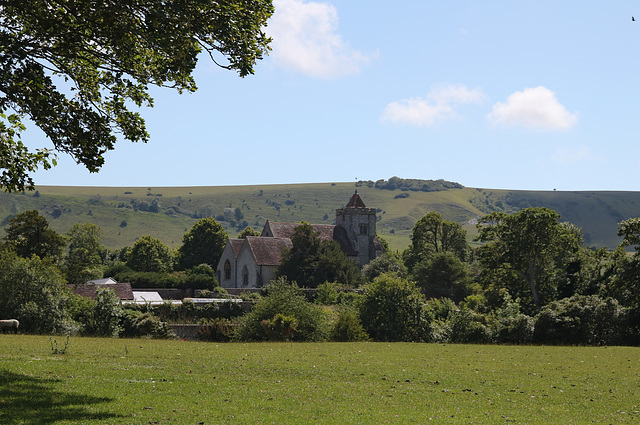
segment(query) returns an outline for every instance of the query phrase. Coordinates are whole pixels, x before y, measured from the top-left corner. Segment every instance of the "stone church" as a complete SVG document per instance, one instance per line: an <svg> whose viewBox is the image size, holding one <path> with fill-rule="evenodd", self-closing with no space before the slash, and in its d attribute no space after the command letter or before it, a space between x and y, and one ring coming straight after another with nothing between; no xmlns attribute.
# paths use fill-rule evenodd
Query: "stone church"
<svg viewBox="0 0 640 425"><path fill-rule="evenodd" d="M256 288L264 286L272 279L278 266L281 262L283 249L292 247L291 239L297 223L283 223L266 221L260 237L248 237L244 239L229 239L225 247L217 267L216 274L218 281L223 288ZM312 224L313 230L317 232L320 238L326 240L334 240L338 242L345 255L361 267L382 254L382 246L376 235L376 208L367 208L359 195L356 191L345 207L336 210L336 225Z"/></svg>

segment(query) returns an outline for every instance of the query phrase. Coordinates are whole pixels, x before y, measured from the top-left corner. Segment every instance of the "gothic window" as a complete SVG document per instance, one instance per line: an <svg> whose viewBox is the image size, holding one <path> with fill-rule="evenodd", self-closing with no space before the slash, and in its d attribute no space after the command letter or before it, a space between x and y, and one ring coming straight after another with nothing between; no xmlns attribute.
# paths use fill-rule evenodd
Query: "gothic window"
<svg viewBox="0 0 640 425"><path fill-rule="evenodd" d="M367 235L368 233L368 228L367 224L360 224L360 234L363 235Z"/></svg>
<svg viewBox="0 0 640 425"><path fill-rule="evenodd" d="M231 266L229 260L227 259L224 264L224 279L227 280L231 279Z"/></svg>
<svg viewBox="0 0 640 425"><path fill-rule="evenodd" d="M248 286L249 282L249 275L248 270L246 266L245 265L242 271L242 283L244 286Z"/></svg>

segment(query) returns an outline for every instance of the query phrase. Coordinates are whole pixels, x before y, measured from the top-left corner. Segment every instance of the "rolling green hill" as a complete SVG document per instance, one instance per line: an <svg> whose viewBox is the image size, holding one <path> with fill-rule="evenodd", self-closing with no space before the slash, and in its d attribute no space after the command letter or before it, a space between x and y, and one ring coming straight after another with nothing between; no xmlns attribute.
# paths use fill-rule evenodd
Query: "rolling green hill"
<svg viewBox="0 0 640 425"><path fill-rule="evenodd" d="M48 219L52 227L62 233L75 223L91 222L100 226L106 232L102 242L110 248L117 248L131 244L142 235L153 235L172 247L179 247L184 233L201 217L214 216L221 222L231 237L235 237L246 224L260 231L266 220L292 222L303 221L330 224L335 220L335 209L345 206L354 191L354 183L319 183L307 184L206 187L125 188L121 187L69 187L39 186L36 191L19 194L0 193L0 226L5 228L9 219L22 211L36 209ZM640 192L564 192L516 191L464 188L425 192L419 190L379 189L365 183L357 188L366 205L378 209L378 233L395 249L403 249L409 244L411 231L416 220L432 209L440 212L445 218L463 224L472 238L475 233L474 219L495 210L511 212L530 206L545 206L558 211L564 219L582 227L587 245L613 248L618 245L617 223L626 218L640 216Z"/></svg>

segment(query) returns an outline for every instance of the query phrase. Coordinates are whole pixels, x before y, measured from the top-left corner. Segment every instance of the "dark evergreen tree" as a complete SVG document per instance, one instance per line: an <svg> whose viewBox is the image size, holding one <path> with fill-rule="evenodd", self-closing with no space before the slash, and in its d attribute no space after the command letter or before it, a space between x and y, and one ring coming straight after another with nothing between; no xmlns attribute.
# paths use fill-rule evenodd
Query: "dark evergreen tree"
<svg viewBox="0 0 640 425"><path fill-rule="evenodd" d="M291 239L292 247L283 253L283 259L276 273L277 276L283 276L303 287L315 288L326 282L338 282L344 285L358 286L363 280L362 274L354 262L348 259L337 242L330 240L321 240L318 233L314 231L311 225L307 223L302 223L297 226Z"/></svg>

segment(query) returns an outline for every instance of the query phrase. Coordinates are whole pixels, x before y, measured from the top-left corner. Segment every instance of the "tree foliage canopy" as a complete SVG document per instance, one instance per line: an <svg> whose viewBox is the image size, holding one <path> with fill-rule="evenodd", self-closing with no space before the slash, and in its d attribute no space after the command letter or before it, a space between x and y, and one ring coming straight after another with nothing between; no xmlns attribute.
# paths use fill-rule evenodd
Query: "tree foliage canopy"
<svg viewBox="0 0 640 425"><path fill-rule="evenodd" d="M150 85L171 87L180 91L195 91L196 85L191 74L202 51L207 52L214 62L243 76L253 73L253 66L269 49L269 40L263 30L273 11L272 0L179 1L133 0L98 2L87 0L42 2L35 0L4 0L0 6L0 168L0 187L18 191L34 184L30 174L40 166L48 168L54 163L52 153L45 149L30 151L19 139L25 117L35 123L53 143L55 150L69 154L91 172L97 172L104 162L103 153L114 148L118 132L127 140L147 142L149 138L144 121L138 113L130 110L131 106L152 106L153 102L148 90Z"/></svg>
<svg viewBox="0 0 640 425"><path fill-rule="evenodd" d="M199 219L183 237L183 244L178 250L178 269L188 269L201 264L207 264L215 269L228 239L228 235L221 224L211 217Z"/></svg>
<svg viewBox="0 0 640 425"><path fill-rule="evenodd" d="M35 210L29 210L18 214L13 219L9 220L9 224L5 229L6 234L4 240L8 246L12 247L19 256L26 258L36 255L41 258L59 259L61 256L66 243L65 237L49 227L48 221Z"/></svg>
<svg viewBox="0 0 640 425"><path fill-rule="evenodd" d="M524 299L532 299L536 308L540 308L544 302L554 298L551 294L555 291L554 280L568 262L566 257L578 252L582 244L581 230L567 223L559 223L560 215L556 212L546 208L537 207L524 209L511 215L500 212L495 212L481 218L478 225L479 233L479 240L488 243L478 249L480 260L485 269L493 273L493 279L501 280L514 296L520 296ZM528 286L530 298L518 286L518 282L524 282Z"/></svg>
<svg viewBox="0 0 640 425"><path fill-rule="evenodd" d="M314 231L310 223L302 223L297 226L291 239L292 247L284 252L282 262L277 271L277 276L283 276L301 286L315 288L326 282L337 282L347 285L357 286L362 282L363 278L360 271L353 261L349 260L341 249L338 243L332 240L321 240L318 233Z"/></svg>
<svg viewBox="0 0 640 425"><path fill-rule="evenodd" d="M173 259L168 247L164 243L158 239L147 235L143 236L134 243L126 263L132 270L140 272L168 272L172 270L173 266Z"/></svg>
<svg viewBox="0 0 640 425"><path fill-rule="evenodd" d="M404 252L405 263L410 270L418 263L440 253L449 252L457 256L460 260L465 261L467 258L470 250L466 241L466 233L460 224L444 219L441 214L435 211L430 211L415 223L412 233L412 241L410 247Z"/></svg>

